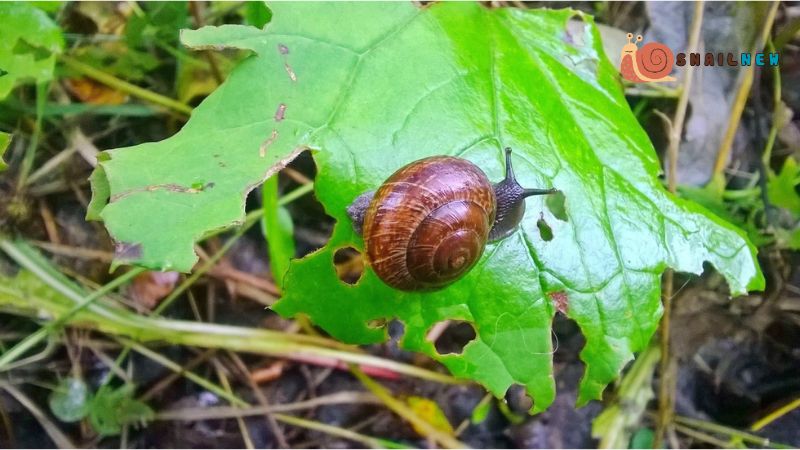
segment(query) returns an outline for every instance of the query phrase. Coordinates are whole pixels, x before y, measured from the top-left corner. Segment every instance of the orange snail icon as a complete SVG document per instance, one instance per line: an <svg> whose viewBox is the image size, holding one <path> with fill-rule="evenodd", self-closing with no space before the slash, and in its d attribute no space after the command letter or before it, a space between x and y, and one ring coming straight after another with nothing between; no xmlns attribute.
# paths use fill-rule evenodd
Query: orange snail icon
<svg viewBox="0 0 800 450"><path fill-rule="evenodd" d="M672 52L666 45L656 42L647 43L641 49L635 44L642 41L642 35L636 36L636 43L632 42L633 34L627 33L628 43L623 46L621 54L620 71L624 79L634 82L656 82L675 81L675 77L667 76L671 73L674 63L674 57Z"/></svg>

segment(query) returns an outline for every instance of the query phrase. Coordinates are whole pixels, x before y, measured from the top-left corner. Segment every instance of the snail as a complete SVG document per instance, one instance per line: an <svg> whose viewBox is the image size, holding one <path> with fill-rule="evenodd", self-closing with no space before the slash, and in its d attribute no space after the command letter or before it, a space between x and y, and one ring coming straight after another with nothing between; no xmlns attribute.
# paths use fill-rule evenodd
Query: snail
<svg viewBox="0 0 800 450"><path fill-rule="evenodd" d="M440 289L454 282L468 272L479 260L487 242L499 240L513 233L521 221L525 210L524 199L529 196L553 194L557 189L525 189L516 182L511 161L511 148L505 148L506 177L498 183L492 184L480 168L466 159L448 156L434 156L412 162L396 171L375 191L367 192L357 197L347 209L355 230L364 237L366 260L381 280L388 285L401 291L428 291Z"/></svg>
<svg viewBox="0 0 800 450"><path fill-rule="evenodd" d="M654 82L675 81L674 77L668 76L672 70L674 62L674 58L672 52L666 45L656 42L652 42L645 44L641 49L635 44L642 41L642 36L637 34L636 43L632 42L633 34L629 33L627 35L628 43L622 47L620 66L620 71L623 77L627 80L635 82Z"/></svg>

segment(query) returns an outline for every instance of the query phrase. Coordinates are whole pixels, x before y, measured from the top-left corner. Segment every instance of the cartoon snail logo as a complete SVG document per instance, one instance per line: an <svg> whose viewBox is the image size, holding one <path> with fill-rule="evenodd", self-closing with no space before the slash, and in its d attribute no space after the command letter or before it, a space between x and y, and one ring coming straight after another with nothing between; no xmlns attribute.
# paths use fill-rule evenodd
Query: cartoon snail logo
<svg viewBox="0 0 800 450"><path fill-rule="evenodd" d="M627 33L628 43L623 46L621 54L620 72L625 79L633 82L656 82L675 81L675 77L669 76L674 64L674 57L672 52L666 45L656 42L650 42L638 49L637 43L642 41L642 35L636 36L636 43L633 42L633 34Z"/></svg>

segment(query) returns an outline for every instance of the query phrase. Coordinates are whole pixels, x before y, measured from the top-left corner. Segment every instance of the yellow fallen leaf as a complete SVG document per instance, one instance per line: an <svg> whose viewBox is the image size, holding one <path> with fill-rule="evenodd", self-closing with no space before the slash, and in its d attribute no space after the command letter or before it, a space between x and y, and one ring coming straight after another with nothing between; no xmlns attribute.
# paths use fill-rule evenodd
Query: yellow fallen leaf
<svg viewBox="0 0 800 450"><path fill-rule="evenodd" d="M450 435L453 433L453 429L447 418L437 403L429 399L415 396L409 396L406 400L409 406L418 416L437 429ZM419 433L423 435L425 433L412 424L412 427Z"/></svg>
<svg viewBox="0 0 800 450"><path fill-rule="evenodd" d="M71 94L84 103L100 105L118 105L126 102L128 97L125 93L113 89L105 85L88 78L72 78L64 80L65 85Z"/></svg>

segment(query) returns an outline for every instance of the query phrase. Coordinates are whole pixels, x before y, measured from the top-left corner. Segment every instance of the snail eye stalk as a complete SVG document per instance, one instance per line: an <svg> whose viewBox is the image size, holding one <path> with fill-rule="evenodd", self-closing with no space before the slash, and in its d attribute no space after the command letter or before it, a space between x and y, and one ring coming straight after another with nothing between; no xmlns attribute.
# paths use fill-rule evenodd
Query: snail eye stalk
<svg viewBox="0 0 800 450"><path fill-rule="evenodd" d="M531 196L552 194L558 192L558 190L554 188L548 189L527 189L520 186L515 177L511 157L512 149L506 146L505 151L506 177L501 183L502 183L516 187L516 189L523 198Z"/></svg>
<svg viewBox="0 0 800 450"><path fill-rule="evenodd" d="M489 241L495 241L501 239L513 233L523 218L525 210L524 198L531 196L552 194L559 191L555 189L525 189L516 180L511 159L511 148L507 146L505 150L506 168L506 177L501 181L493 185L497 202L495 221L489 235Z"/></svg>

